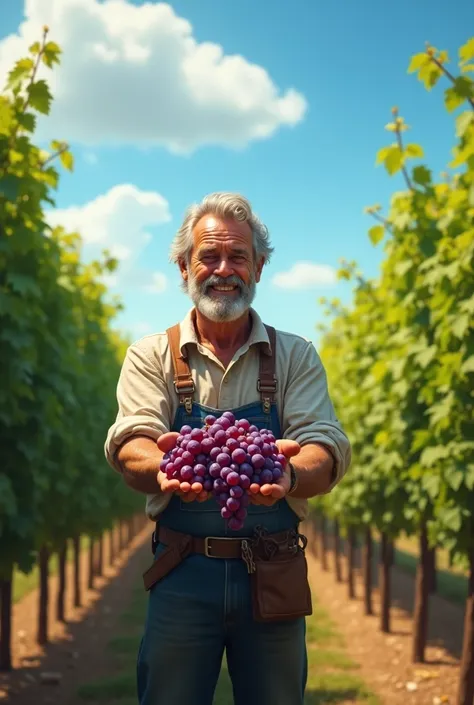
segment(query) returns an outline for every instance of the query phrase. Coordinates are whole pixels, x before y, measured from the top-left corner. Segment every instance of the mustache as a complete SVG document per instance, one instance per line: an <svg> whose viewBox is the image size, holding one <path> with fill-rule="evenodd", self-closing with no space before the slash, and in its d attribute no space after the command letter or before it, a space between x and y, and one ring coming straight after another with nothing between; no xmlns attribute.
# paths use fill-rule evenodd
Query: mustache
<svg viewBox="0 0 474 705"><path fill-rule="evenodd" d="M231 276L226 278L220 277L216 275L212 275L202 282L202 291L207 292L210 287L217 286L238 286L241 291L245 290L246 286L242 279L236 275Z"/></svg>

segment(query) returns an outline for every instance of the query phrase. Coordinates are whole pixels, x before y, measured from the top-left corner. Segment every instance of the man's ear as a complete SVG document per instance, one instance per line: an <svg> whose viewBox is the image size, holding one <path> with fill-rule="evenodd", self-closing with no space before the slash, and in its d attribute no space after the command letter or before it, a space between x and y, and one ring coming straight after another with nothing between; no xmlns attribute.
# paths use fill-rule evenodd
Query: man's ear
<svg viewBox="0 0 474 705"><path fill-rule="evenodd" d="M188 280L188 264L187 260L185 258L178 260L178 264L183 280L187 282Z"/></svg>
<svg viewBox="0 0 474 705"><path fill-rule="evenodd" d="M255 276L255 280L257 284L260 281L262 272L265 262L264 258L262 256L257 262Z"/></svg>

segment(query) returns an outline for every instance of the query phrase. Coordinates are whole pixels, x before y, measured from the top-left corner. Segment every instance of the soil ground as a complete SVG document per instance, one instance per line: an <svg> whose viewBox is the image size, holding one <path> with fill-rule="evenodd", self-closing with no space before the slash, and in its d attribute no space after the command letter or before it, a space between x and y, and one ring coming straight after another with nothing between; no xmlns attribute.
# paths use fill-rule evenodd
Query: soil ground
<svg viewBox="0 0 474 705"><path fill-rule="evenodd" d="M332 556L328 555L331 571L322 572L319 561L308 551L309 572L314 596L314 614L308 621L309 676L306 705L333 703L340 705L432 705L455 702L462 631L462 608L437 597L432 598L430 644L427 651L428 663L415 666L410 663L413 578L397 569L393 574L392 634L384 635L378 629L378 593L374 590L375 616L368 617L363 614L362 585L359 576L357 582L357 600L347 600L347 584L337 584L332 567ZM14 606L13 623L15 672L0 675L0 703L19 705L44 705L54 703L65 705L135 705L135 658L143 622L146 598L141 586L141 574L151 561L150 532L148 527L134 539L113 566L109 566L106 552L104 577L96 579L95 590L86 589L87 553L82 554L82 580L84 603L80 609L73 608L69 589L65 625L53 620L57 577L50 577L51 597L50 643L45 650L35 645L36 618L38 595L34 590ZM232 705L231 687L224 664L214 705ZM72 566L68 566L68 579L71 574Z"/></svg>

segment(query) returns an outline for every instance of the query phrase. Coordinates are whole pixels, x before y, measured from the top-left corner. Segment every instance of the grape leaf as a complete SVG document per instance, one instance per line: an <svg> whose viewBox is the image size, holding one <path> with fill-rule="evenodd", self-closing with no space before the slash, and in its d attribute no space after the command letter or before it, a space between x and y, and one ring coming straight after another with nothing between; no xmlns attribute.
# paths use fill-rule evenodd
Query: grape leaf
<svg viewBox="0 0 474 705"><path fill-rule="evenodd" d="M31 106L39 112L46 115L49 114L52 97L47 83L41 79L29 85L28 90L29 102Z"/></svg>

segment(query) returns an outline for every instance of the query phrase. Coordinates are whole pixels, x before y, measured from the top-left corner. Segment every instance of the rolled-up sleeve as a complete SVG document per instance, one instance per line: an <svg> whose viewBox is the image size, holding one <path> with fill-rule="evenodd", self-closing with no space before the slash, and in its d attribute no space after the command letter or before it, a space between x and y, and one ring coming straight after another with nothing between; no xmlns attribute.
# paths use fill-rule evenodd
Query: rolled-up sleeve
<svg viewBox="0 0 474 705"><path fill-rule="evenodd" d="M327 491L328 493L340 481L347 471L351 462L351 446L348 438L337 419L334 408L329 396L326 371L312 343L305 341L305 346L291 370L286 391L284 395L283 412L283 437L297 441L301 446L313 443L324 444L332 453L335 460L335 470L334 479Z"/></svg>
<svg viewBox="0 0 474 705"><path fill-rule="evenodd" d="M122 471L116 457L116 452L123 442L133 436L144 435L156 440L164 433L170 430L170 412L168 390L161 371L158 366L137 343L128 348L122 367L117 389L118 412L115 423L110 427L105 444L105 455L108 463L117 470Z"/></svg>

